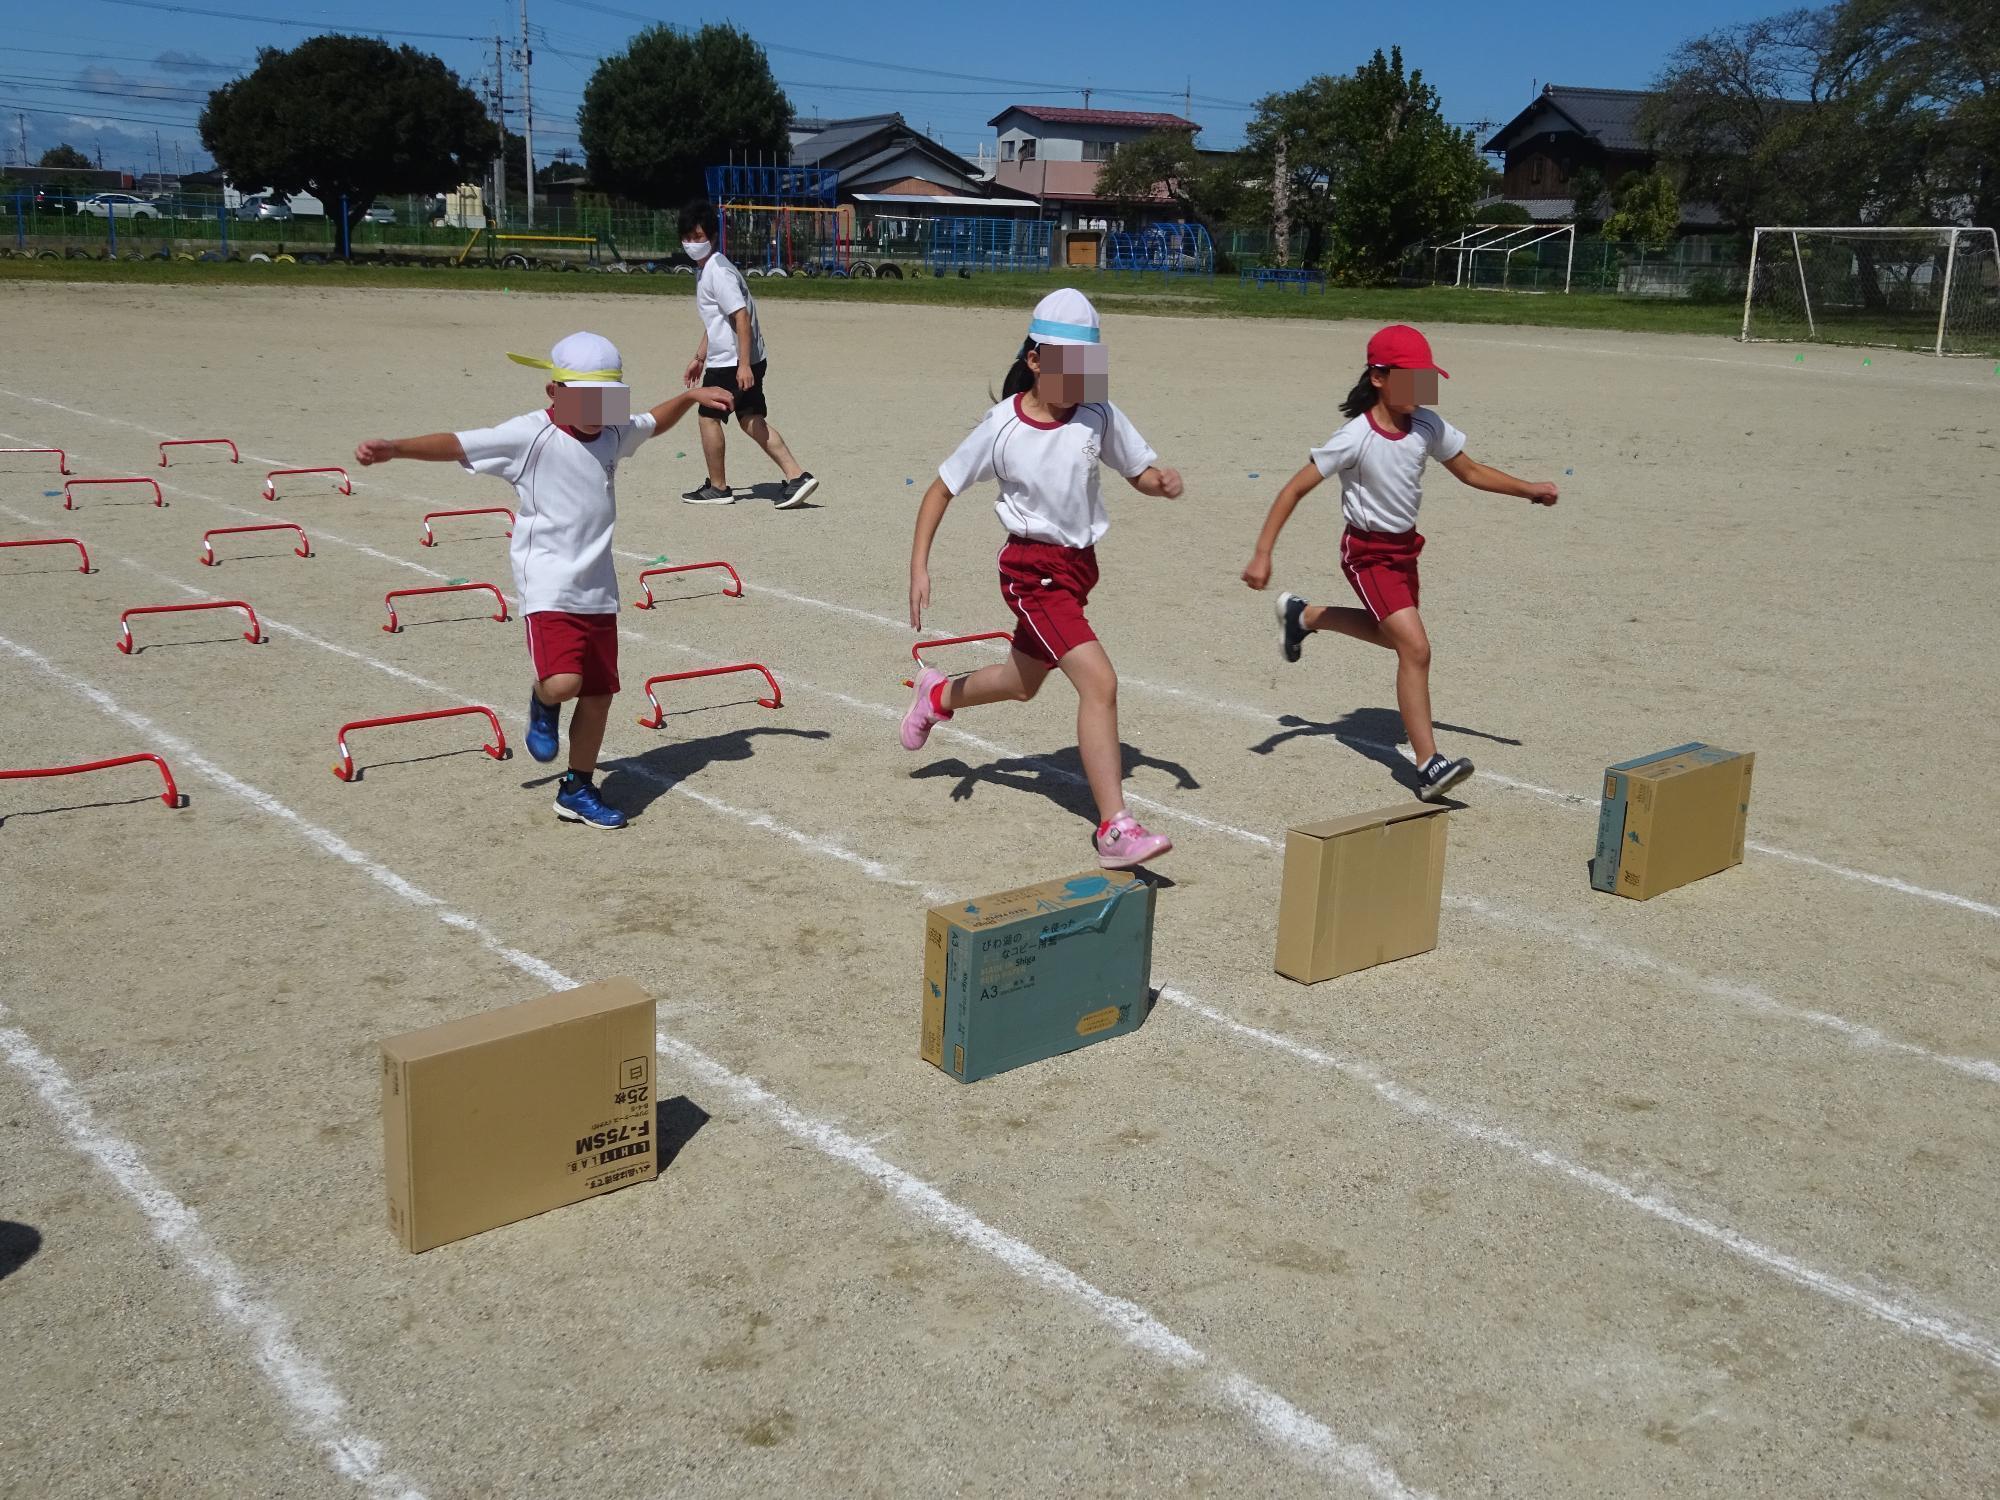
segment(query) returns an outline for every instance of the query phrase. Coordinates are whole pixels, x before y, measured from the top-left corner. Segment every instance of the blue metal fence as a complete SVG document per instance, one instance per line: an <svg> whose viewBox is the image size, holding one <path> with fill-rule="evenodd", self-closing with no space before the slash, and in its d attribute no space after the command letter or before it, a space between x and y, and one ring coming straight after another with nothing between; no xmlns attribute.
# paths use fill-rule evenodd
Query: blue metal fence
<svg viewBox="0 0 2000 1500"><path fill-rule="evenodd" d="M921 254L934 275L948 270L1045 269L1051 265L1052 225L1051 221L967 216L948 216L932 219Z"/></svg>

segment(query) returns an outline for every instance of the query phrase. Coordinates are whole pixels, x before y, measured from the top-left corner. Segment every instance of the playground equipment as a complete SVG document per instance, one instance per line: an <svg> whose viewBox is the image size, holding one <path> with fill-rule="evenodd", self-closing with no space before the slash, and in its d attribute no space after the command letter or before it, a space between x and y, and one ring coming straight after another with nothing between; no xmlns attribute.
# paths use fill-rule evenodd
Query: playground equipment
<svg viewBox="0 0 2000 1500"><path fill-rule="evenodd" d="M337 732L337 741L340 763L332 768L334 776L347 783L360 779L347 745L347 735L358 730L469 715L482 715L491 724L494 742L482 745L483 752L495 760L506 760L508 752L503 730L493 710L487 707L472 705L352 721L341 726Z"/></svg>
<svg viewBox="0 0 2000 1500"><path fill-rule="evenodd" d="M935 277L954 270L1046 269L1051 265L1052 223L1048 221L970 216L942 216L929 221L921 256Z"/></svg>
<svg viewBox="0 0 2000 1500"><path fill-rule="evenodd" d="M398 598L484 590L491 593L499 606L499 613L491 617L495 622L504 623L509 619L505 597L496 586L485 582L467 582L423 587L415 587L389 591L384 600L390 618L382 628L385 632L396 633L401 629L394 601Z"/></svg>
<svg viewBox="0 0 2000 1500"><path fill-rule="evenodd" d="M444 510L428 513L423 518L423 534L420 545L428 548L437 544L430 522L444 518L484 515L505 515L508 521L507 537L512 538L515 513L508 507L476 507L470 508Z"/></svg>
<svg viewBox="0 0 2000 1500"><path fill-rule="evenodd" d="M300 468L281 468L268 471L261 495L267 501L275 501L277 497L276 479L280 477L319 474L337 474L340 478L338 492L343 495L352 495L352 483L344 468L337 466Z"/></svg>
<svg viewBox="0 0 2000 1500"><path fill-rule="evenodd" d="M844 277L850 273L851 243L849 211L835 206L839 172L815 167L732 164L706 168L705 183L717 213L719 247L750 276L828 275Z"/></svg>
<svg viewBox="0 0 2000 1500"><path fill-rule="evenodd" d="M510 233L491 227L475 229L452 263L462 267L484 240L486 264L504 269L525 270L531 269L576 270L580 264L600 269L610 265L622 265L623 257L607 230L585 235ZM530 247L563 247L558 254L536 254Z"/></svg>
<svg viewBox="0 0 2000 1500"><path fill-rule="evenodd" d="M58 457L60 474L66 476L74 472L69 468L65 450L51 447L20 447L18 448L0 448L0 455L54 455Z"/></svg>
<svg viewBox="0 0 2000 1500"><path fill-rule="evenodd" d="M214 554L212 539L217 536L276 531L289 531L298 534L298 545L294 550L295 556L308 559L311 555L309 540L300 525L287 523L269 523L213 528L203 533L203 555L200 560L204 566L217 566L218 562Z"/></svg>
<svg viewBox="0 0 2000 1500"><path fill-rule="evenodd" d="M156 507L165 507L165 502L158 482L148 477L128 477L124 478L82 478L66 480L63 489L64 509L70 510L75 508L71 491L74 487L140 484L150 486L153 492L153 502Z"/></svg>
<svg viewBox="0 0 2000 1500"><path fill-rule="evenodd" d="M1324 270L1305 267L1262 266L1244 266L1239 268L1239 283L1252 282L1260 289L1266 286L1276 286L1280 288L1296 287L1302 296L1310 288L1316 287L1322 295L1325 291L1326 280Z"/></svg>
<svg viewBox="0 0 2000 1500"><path fill-rule="evenodd" d="M81 557L81 563L78 569L80 573L89 574L91 570L89 556L84 543L79 539L67 537L0 541L0 549L51 546L75 546Z"/></svg>
<svg viewBox="0 0 2000 1500"><path fill-rule="evenodd" d="M654 691L656 684L749 672L760 673L771 688L771 697L758 697L757 704L768 709L782 708L782 694L778 683L769 670L760 663L747 662L738 664L655 675L645 681L643 689L653 708L652 718L638 718L637 723L642 727L658 729L664 724L665 710Z"/></svg>
<svg viewBox="0 0 2000 1500"><path fill-rule="evenodd" d="M221 445L230 448L230 463L241 463L240 454L235 443L228 438L205 438L188 440L164 440L159 443L159 466L165 468L169 466L169 456L167 452L168 448Z"/></svg>
<svg viewBox="0 0 2000 1500"><path fill-rule="evenodd" d="M649 579L657 576L709 569L719 569L727 572L733 586L722 589L724 597L743 598L744 588L739 575L732 565L723 561L711 561L649 568L641 572L638 579L644 590L644 599L634 601L634 608L649 609L656 605Z"/></svg>
<svg viewBox="0 0 2000 1500"><path fill-rule="evenodd" d="M92 772L149 761L158 771L164 784L161 800L170 808L178 808L181 804L180 795L169 767L160 756L150 753L136 753L84 763L53 767L25 769L0 769L0 780L61 777Z"/></svg>
<svg viewBox="0 0 2000 1500"><path fill-rule="evenodd" d="M1107 234L1104 245L1103 269L1112 271L1157 272L1166 275L1214 275L1214 245L1206 227L1194 221L1167 221L1128 231L1113 231Z"/></svg>
<svg viewBox="0 0 2000 1500"><path fill-rule="evenodd" d="M117 644L118 650L128 655L133 654L135 647L129 621L132 616L142 614L175 613L224 609L241 609L250 620L251 629L242 636L250 644L259 644L262 639L261 627L253 608L246 602L239 600L218 600L194 603L130 607L122 612L120 618L121 638Z"/></svg>
<svg viewBox="0 0 2000 1500"><path fill-rule="evenodd" d="M918 641L911 646L910 654L920 670L927 666L922 656L922 651L945 647L987 641L1012 641L1011 632L993 631ZM903 686L914 687L914 679L905 679Z"/></svg>

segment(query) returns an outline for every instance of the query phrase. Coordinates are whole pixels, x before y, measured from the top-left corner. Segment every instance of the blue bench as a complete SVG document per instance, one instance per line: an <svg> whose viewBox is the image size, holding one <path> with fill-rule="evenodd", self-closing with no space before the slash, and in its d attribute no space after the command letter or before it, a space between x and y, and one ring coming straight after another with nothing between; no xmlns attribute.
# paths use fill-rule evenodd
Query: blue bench
<svg viewBox="0 0 2000 1500"><path fill-rule="evenodd" d="M1252 281L1261 288L1267 285L1276 285L1282 287L1296 286L1302 295L1310 287L1316 287L1323 293L1325 289L1325 275L1321 270L1299 267L1246 266L1239 269L1239 282Z"/></svg>

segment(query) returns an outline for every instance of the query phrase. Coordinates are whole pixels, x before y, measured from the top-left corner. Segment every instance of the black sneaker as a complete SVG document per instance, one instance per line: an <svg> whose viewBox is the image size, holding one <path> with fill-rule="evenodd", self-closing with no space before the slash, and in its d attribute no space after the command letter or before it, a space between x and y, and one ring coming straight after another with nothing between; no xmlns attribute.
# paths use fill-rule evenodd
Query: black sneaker
<svg viewBox="0 0 2000 1500"><path fill-rule="evenodd" d="M685 503L711 505L732 504L735 498L733 490L706 482L697 489L684 493L681 497Z"/></svg>
<svg viewBox="0 0 2000 1500"><path fill-rule="evenodd" d="M1470 760L1464 758L1450 759L1439 753L1435 753L1418 771L1419 785L1416 794L1419 800L1430 802L1442 800L1448 792L1473 774L1475 768Z"/></svg>
<svg viewBox="0 0 2000 1500"><path fill-rule="evenodd" d="M1280 627L1280 647L1282 660L1296 664L1301 658L1303 641L1311 633L1303 626L1303 615L1308 603L1303 597L1284 591L1275 600L1275 610Z"/></svg>
<svg viewBox="0 0 2000 1500"><path fill-rule="evenodd" d="M819 486L819 480L808 471L804 471L797 478L782 482L780 497L774 508L779 510L797 508L803 505Z"/></svg>

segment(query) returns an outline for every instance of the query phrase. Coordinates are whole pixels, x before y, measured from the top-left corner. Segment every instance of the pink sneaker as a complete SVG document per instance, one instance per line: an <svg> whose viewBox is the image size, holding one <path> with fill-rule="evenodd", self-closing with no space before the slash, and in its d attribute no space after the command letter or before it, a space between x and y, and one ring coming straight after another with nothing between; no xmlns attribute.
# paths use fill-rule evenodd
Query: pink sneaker
<svg viewBox="0 0 2000 1500"><path fill-rule="evenodd" d="M1122 812L1109 823L1100 827L1094 839L1101 867L1109 869L1125 869L1134 868L1173 849L1171 838L1149 832L1127 812Z"/></svg>
<svg viewBox="0 0 2000 1500"><path fill-rule="evenodd" d="M931 729L942 720L952 717L951 713L940 713L931 705L934 688L948 680L945 674L933 668L923 668L915 679L913 703L901 721L901 742L906 750L917 751L925 746Z"/></svg>

